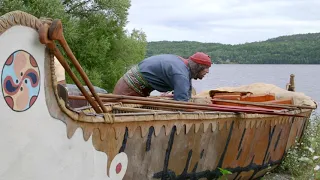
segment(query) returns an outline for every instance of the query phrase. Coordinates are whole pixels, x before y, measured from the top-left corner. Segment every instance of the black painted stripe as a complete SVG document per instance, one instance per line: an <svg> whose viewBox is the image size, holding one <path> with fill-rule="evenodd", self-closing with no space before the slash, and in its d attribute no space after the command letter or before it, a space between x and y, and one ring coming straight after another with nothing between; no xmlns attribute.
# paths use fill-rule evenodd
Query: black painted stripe
<svg viewBox="0 0 320 180"><path fill-rule="evenodd" d="M246 127L243 131L240 142L239 143L238 148L238 152L240 150L243 139L246 131Z"/></svg>
<svg viewBox="0 0 320 180"><path fill-rule="evenodd" d="M268 154L268 152L271 142L272 139L275 131L276 126L275 125L272 129L270 128L268 140L268 144L265 152L264 158L262 162L264 165Z"/></svg>
<svg viewBox="0 0 320 180"><path fill-rule="evenodd" d="M282 133L282 129L281 129L278 136L274 147L274 151L275 151L277 147Z"/></svg>
<svg viewBox="0 0 320 180"><path fill-rule="evenodd" d="M154 128L152 125L149 129L148 138L147 139L146 146L146 150L147 152L150 151L151 146L151 142L152 136L154 132Z"/></svg>
<svg viewBox="0 0 320 180"><path fill-rule="evenodd" d="M273 138L274 133L276 128L276 124L272 129L270 128L269 132L268 143L265 153L264 158L262 162L262 165L266 165L268 163L265 163L270 161L268 160L267 162L268 157L269 159L270 152L269 154L269 150L271 143L271 142ZM253 179L256 174L260 171L260 169L256 169L253 173L251 177L250 176L249 180Z"/></svg>
<svg viewBox="0 0 320 180"><path fill-rule="evenodd" d="M307 125L308 125L307 120L308 122L308 118L304 118L303 128L302 128L298 142L299 141L301 141L303 135Z"/></svg>
<svg viewBox="0 0 320 180"><path fill-rule="evenodd" d="M242 152L242 149L239 150L241 151L238 151L237 159L235 160L238 160Z"/></svg>
<svg viewBox="0 0 320 180"><path fill-rule="evenodd" d="M187 172L190 162L192 154L192 150L190 150L188 154L188 155L185 167L183 171L183 174L187 174Z"/></svg>
<svg viewBox="0 0 320 180"><path fill-rule="evenodd" d="M221 169L224 159L224 158L226 154L227 148L228 150L228 145L229 145L233 130L234 121L232 121L231 126L229 132L229 133L225 147L220 159L217 167L218 168L220 167Z"/></svg>
<svg viewBox="0 0 320 180"><path fill-rule="evenodd" d="M204 149L203 149L200 155L200 159L202 159L204 154Z"/></svg>
<svg viewBox="0 0 320 180"><path fill-rule="evenodd" d="M253 163L255 156L256 155L253 155L252 159L250 163L251 164L255 164Z"/></svg>
<svg viewBox="0 0 320 180"><path fill-rule="evenodd" d="M197 180L198 179L196 171L198 166L198 163L200 162L197 162L194 167L192 171L192 173L190 177L190 180Z"/></svg>
<svg viewBox="0 0 320 180"><path fill-rule="evenodd" d="M233 180L237 180L237 178L240 179L238 178L239 176L242 177L240 176L241 172L239 173L237 173L237 174L234 178Z"/></svg>
<svg viewBox="0 0 320 180"><path fill-rule="evenodd" d="M174 140L174 138L176 130L176 126L174 126L171 131L170 137L168 142L168 146L166 152L164 164L163 171L161 178L161 180L165 180L167 179L167 175L169 160L173 144Z"/></svg>
<svg viewBox="0 0 320 180"><path fill-rule="evenodd" d="M292 127L293 125L293 123L292 124L291 122L290 126L289 130L290 129L288 136L287 137L286 143L287 141L286 146L287 148L288 145L290 136ZM286 148L285 147L282 157L284 157L286 152ZM291 118L293 119L292 122L293 122L293 121L295 117Z"/></svg>
<svg viewBox="0 0 320 180"><path fill-rule="evenodd" d="M194 167L191 174L190 179L191 180L195 180L199 179L196 172L199 162L197 162ZM204 149L203 149L200 154L200 159L202 159L204 154Z"/></svg>
<svg viewBox="0 0 320 180"><path fill-rule="evenodd" d="M291 117L291 123L294 123L295 119L295 117Z"/></svg>
<svg viewBox="0 0 320 180"><path fill-rule="evenodd" d="M184 180L188 178L188 171L187 173L190 163L190 162L192 155L192 150L190 150L188 154L187 160L185 166L184 170L183 171L180 176L177 177L177 180Z"/></svg>
<svg viewBox="0 0 320 180"><path fill-rule="evenodd" d="M119 153L124 152L126 147L127 140L128 136L128 129L126 126L126 130L124 136L122 145L119 151Z"/></svg>
<svg viewBox="0 0 320 180"><path fill-rule="evenodd" d="M270 157L270 152L268 152L266 157L265 161L268 162L268 160Z"/></svg>

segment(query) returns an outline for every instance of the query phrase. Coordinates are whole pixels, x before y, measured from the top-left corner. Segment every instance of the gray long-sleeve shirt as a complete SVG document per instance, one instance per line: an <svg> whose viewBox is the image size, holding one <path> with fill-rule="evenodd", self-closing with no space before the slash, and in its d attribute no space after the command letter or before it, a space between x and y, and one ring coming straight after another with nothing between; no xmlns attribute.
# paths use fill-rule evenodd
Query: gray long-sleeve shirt
<svg viewBox="0 0 320 180"><path fill-rule="evenodd" d="M157 55L147 58L141 62L139 64L140 71L142 75L154 90L161 92L165 92L174 90L174 99L181 101L186 101L190 100L192 87L191 82L191 76L189 68L178 56L169 54L163 54L161 55Z"/></svg>

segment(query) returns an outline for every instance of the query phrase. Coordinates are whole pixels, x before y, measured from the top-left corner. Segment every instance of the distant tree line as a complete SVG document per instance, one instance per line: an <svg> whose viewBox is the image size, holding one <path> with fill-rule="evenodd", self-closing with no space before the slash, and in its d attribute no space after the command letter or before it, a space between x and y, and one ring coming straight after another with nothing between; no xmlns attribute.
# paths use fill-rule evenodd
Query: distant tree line
<svg viewBox="0 0 320 180"><path fill-rule="evenodd" d="M265 41L241 44L237 45L228 45L216 43L205 43L190 41L166 41L150 42L148 43L146 56L148 57L154 55L164 53L170 53L179 55L184 57L188 57L197 51L207 52L212 58L213 63L220 64L232 63L239 64L320 64L320 33L309 34L302 34L287 36L283 36Z"/></svg>

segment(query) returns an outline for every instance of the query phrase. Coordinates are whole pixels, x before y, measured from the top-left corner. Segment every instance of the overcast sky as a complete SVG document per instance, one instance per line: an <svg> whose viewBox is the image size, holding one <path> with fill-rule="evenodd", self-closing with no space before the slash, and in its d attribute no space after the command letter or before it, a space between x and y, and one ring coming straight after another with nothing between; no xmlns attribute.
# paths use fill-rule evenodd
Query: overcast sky
<svg viewBox="0 0 320 180"><path fill-rule="evenodd" d="M257 41L261 41L278 36L302 33L309 33L320 32L320 0L131 0L131 6L129 10L127 29L131 30L134 28L143 30L146 33L148 41L154 41L167 40L171 41L178 40L185 40L205 42L217 42L227 44L236 44Z"/></svg>

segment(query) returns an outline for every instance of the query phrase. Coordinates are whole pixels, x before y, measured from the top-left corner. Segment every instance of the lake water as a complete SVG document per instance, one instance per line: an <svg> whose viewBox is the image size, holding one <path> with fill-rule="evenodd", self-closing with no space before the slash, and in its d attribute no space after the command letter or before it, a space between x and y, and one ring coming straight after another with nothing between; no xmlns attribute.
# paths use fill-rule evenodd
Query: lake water
<svg viewBox="0 0 320 180"><path fill-rule="evenodd" d="M290 79L290 75L293 74L295 75L295 87L297 92L302 92L316 101L319 107L320 101L320 65L227 65L213 64L210 70L209 74L205 75L207 76L201 80L194 80L193 85L198 93L205 90L221 87L246 85L254 83L264 83L273 84L281 88L285 88ZM319 115L320 111L320 107L316 111Z"/></svg>

